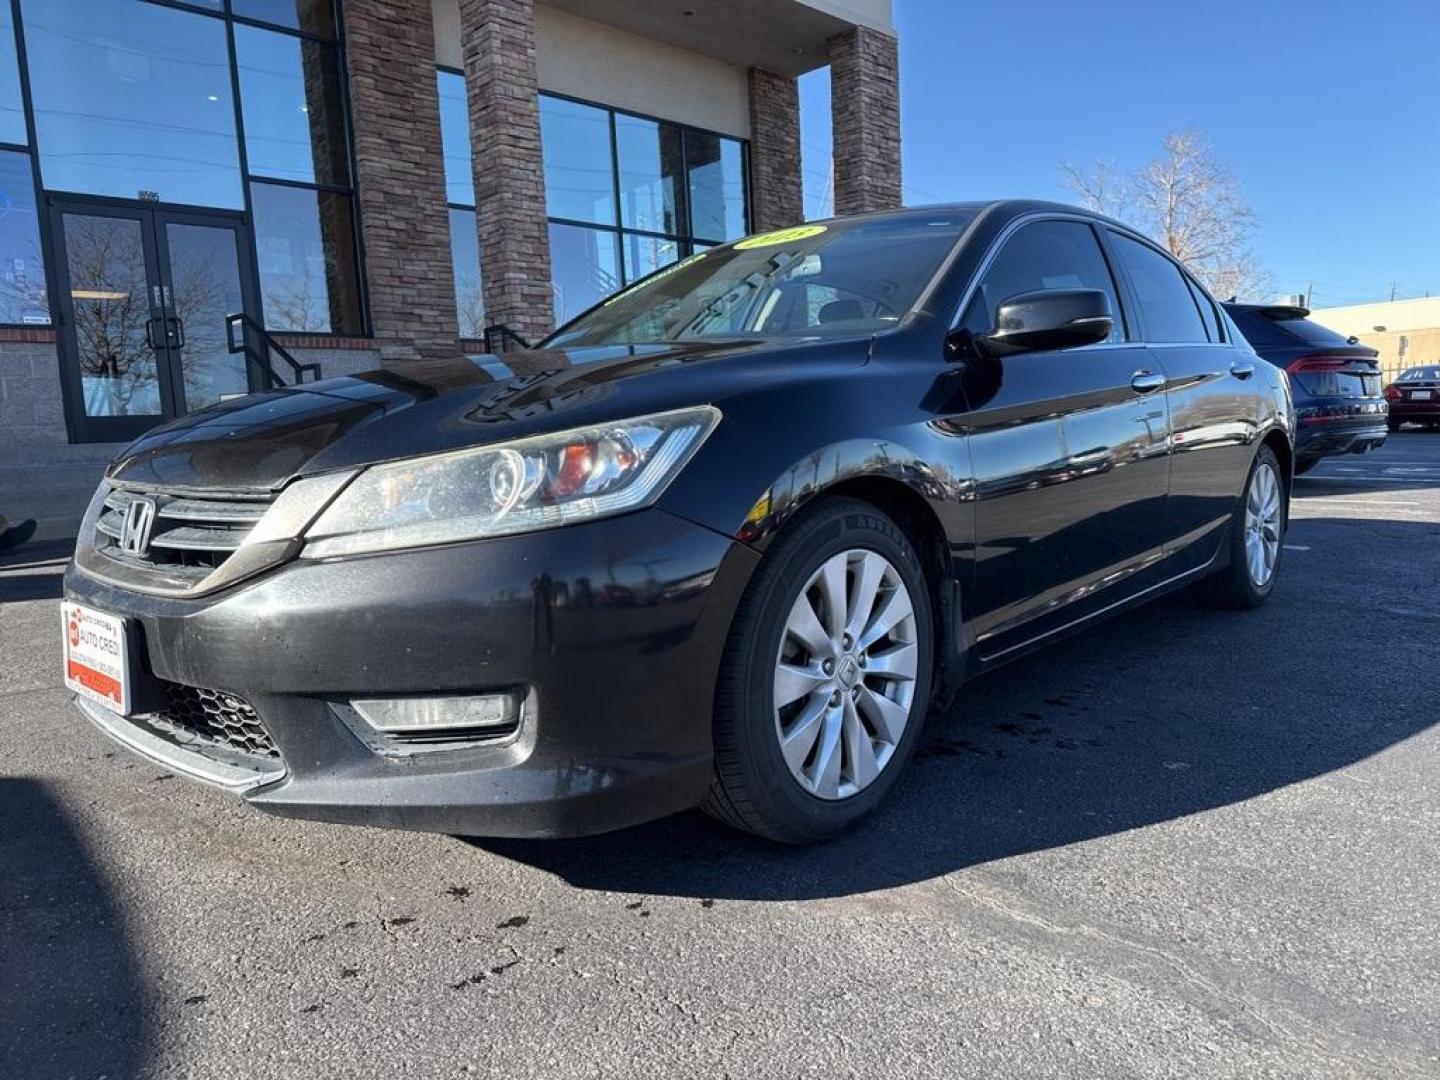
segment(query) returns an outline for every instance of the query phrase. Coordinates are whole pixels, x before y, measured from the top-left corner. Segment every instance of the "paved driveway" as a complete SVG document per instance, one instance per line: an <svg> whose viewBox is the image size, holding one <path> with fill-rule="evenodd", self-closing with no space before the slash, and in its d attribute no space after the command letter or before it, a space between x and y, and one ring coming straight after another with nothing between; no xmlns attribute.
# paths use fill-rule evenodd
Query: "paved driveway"
<svg viewBox="0 0 1440 1080"><path fill-rule="evenodd" d="M1235 616L1168 599L974 683L953 715L935 719L894 803L860 833L818 850L777 850L727 832L695 814L584 843L480 842L273 820L130 759L83 723L58 687L57 567L13 565L0 576L0 1076L13 1077L496 1076L903 1077L1440 1075L1440 1035L1440 434L1396 436L1380 454L1327 463L1299 482L1282 583L1268 608Z"/></svg>

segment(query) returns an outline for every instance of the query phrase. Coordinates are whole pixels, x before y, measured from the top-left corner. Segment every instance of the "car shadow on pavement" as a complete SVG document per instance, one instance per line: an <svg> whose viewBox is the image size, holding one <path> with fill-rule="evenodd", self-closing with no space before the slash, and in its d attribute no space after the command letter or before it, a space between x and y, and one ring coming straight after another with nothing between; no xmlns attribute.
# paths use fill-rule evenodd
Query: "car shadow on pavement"
<svg viewBox="0 0 1440 1080"><path fill-rule="evenodd" d="M116 1080L142 1075L147 1052L144 1000L136 957L121 913L72 822L43 784L29 779L0 778L0 947L0 1076L19 1078L104 1076Z"/></svg>
<svg viewBox="0 0 1440 1080"><path fill-rule="evenodd" d="M1434 705L1393 680L1356 678L1379 670L1379 645L1357 644L1352 594L1335 595L1335 577L1344 573L1353 583L1355 603L1372 605L1367 618L1394 621L1383 599L1366 600L1363 583L1345 569L1351 551L1340 531L1328 542L1321 530L1354 528L1355 522L1313 518L1303 523L1309 543L1321 542L1262 609L1244 613L1208 611L1183 593L1157 602L985 676L967 686L950 714L931 716L906 774L878 813L854 833L815 848L786 849L738 834L694 812L589 840L473 840L484 850L543 869L581 888L655 895L761 900L790 900L849 895L930 879L971 866L1152 825L1236 803L1350 766L1434 724ZM1436 624L1418 611L1383 644L1390 661L1428 664ZM1436 540L1436 526L1388 522L1416 539Z"/></svg>

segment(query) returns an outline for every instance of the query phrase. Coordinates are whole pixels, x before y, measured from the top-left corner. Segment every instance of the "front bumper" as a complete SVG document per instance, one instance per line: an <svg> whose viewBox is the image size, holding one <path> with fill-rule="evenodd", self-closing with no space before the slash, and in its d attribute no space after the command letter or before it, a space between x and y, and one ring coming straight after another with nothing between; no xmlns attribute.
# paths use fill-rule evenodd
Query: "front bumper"
<svg viewBox="0 0 1440 1080"><path fill-rule="evenodd" d="M656 509L544 532L405 552L322 562L295 561L231 591L191 600L145 596L98 581L70 566L65 583L68 599L134 620L138 677L223 691L248 701L278 749L283 774L226 785L260 809L293 817L475 835L512 836L581 835L622 827L697 805L705 796L711 777L711 715L716 672L734 611L758 557L752 550L704 527ZM377 745L358 729L350 698L518 690L526 702L519 731L497 741L416 753ZM218 784L211 760L176 759L174 744L140 738L147 725L104 714L97 718L113 737L167 768ZM180 750L206 757L204 746Z"/></svg>

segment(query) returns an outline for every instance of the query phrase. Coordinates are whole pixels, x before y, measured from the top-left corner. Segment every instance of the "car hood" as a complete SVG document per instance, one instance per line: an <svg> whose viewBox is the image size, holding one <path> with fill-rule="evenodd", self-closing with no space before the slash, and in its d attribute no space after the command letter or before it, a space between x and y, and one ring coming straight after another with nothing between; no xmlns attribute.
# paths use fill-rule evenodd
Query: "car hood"
<svg viewBox="0 0 1440 1080"><path fill-rule="evenodd" d="M781 377L803 349L805 369L829 361L850 365L866 359L864 341L741 342L540 350L433 361L397 362L374 371L240 398L182 417L151 431L127 447L107 473L113 480L174 490L272 491L298 477L716 401L759 378Z"/></svg>

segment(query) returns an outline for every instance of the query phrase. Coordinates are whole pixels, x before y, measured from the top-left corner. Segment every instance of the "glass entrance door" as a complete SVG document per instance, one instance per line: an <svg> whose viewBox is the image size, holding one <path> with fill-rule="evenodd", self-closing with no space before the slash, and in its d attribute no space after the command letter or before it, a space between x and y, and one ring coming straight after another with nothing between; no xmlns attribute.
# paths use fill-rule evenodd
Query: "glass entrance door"
<svg viewBox="0 0 1440 1080"><path fill-rule="evenodd" d="M54 203L54 231L61 270L61 337L70 413L76 436L85 441L124 441L161 422L252 389L244 355L229 353L225 317L241 310L254 314L248 284L251 280L245 234L239 216L182 212L75 201Z"/></svg>

